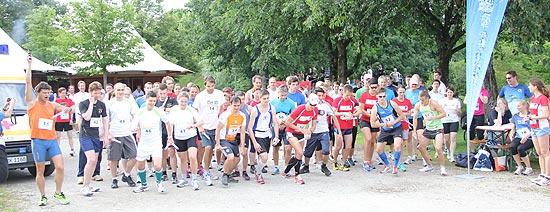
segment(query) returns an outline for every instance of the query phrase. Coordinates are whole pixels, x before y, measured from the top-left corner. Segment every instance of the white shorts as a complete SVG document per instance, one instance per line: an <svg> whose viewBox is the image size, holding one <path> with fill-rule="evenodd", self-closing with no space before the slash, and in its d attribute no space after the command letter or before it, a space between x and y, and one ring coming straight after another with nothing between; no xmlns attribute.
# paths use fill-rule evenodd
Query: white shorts
<svg viewBox="0 0 550 212"><path fill-rule="evenodd" d="M402 132L402 136L403 140L408 140L409 130L403 130Z"/></svg>
<svg viewBox="0 0 550 212"><path fill-rule="evenodd" d="M157 143L159 144L153 145L144 144L142 143L138 144L136 160L139 161L144 161L150 158L150 157L155 158L162 158L162 146L160 142Z"/></svg>

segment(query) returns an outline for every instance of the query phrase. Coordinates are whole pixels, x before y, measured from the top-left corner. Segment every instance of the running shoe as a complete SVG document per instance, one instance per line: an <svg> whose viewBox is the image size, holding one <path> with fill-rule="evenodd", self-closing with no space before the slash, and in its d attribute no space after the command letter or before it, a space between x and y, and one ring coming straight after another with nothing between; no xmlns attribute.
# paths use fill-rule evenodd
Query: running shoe
<svg viewBox="0 0 550 212"><path fill-rule="evenodd" d="M350 165L349 160L346 160L343 164L345 167L350 168L351 167L351 163Z"/></svg>
<svg viewBox="0 0 550 212"><path fill-rule="evenodd" d="M447 176L447 173L445 168L443 167L441 167L440 172L441 176Z"/></svg>
<svg viewBox="0 0 550 212"><path fill-rule="evenodd" d="M523 171L524 172L525 171L523 166L518 166L515 172L513 173L516 175L521 175Z"/></svg>
<svg viewBox="0 0 550 212"><path fill-rule="evenodd" d="M146 185L141 185L141 184L132 191L135 193L140 193L145 192L149 190L149 187Z"/></svg>
<svg viewBox="0 0 550 212"><path fill-rule="evenodd" d="M422 162L423 160L423 165L424 167L428 165L427 164L425 160L423 158Z"/></svg>
<svg viewBox="0 0 550 212"><path fill-rule="evenodd" d="M164 193L165 192L165 188L162 182L158 183L157 184L157 191L160 193Z"/></svg>
<svg viewBox="0 0 550 212"><path fill-rule="evenodd" d="M47 204L47 202L48 200L46 196L42 196L39 202L39 206L46 206Z"/></svg>
<svg viewBox="0 0 550 212"><path fill-rule="evenodd" d="M171 176L172 176L172 184L177 184L178 183L177 180L177 175L174 171Z"/></svg>
<svg viewBox="0 0 550 212"><path fill-rule="evenodd" d="M199 190L199 186L198 181L197 179L193 179L192 182L192 186L194 190Z"/></svg>
<svg viewBox="0 0 550 212"><path fill-rule="evenodd" d="M96 175L91 178L95 181L103 181L103 179L100 175Z"/></svg>
<svg viewBox="0 0 550 212"><path fill-rule="evenodd" d="M74 149L72 149L69 153L70 156L73 157L74 157L75 153Z"/></svg>
<svg viewBox="0 0 550 212"><path fill-rule="evenodd" d="M546 186L550 185L550 179L549 179L545 177L543 179L535 183L538 185L541 186Z"/></svg>
<svg viewBox="0 0 550 212"><path fill-rule="evenodd" d="M290 174L282 172L281 175L283 178L287 179L292 177Z"/></svg>
<svg viewBox="0 0 550 212"><path fill-rule="evenodd" d="M335 160L332 154L329 155L329 160L334 163L335 161Z"/></svg>
<svg viewBox="0 0 550 212"><path fill-rule="evenodd" d="M99 187L95 187L91 185L89 185L90 191L96 193L94 192L99 192L100 190L100 188Z"/></svg>
<svg viewBox="0 0 550 212"><path fill-rule="evenodd" d="M341 171L345 171L346 172L350 170L346 165L342 164L339 166L339 168Z"/></svg>
<svg viewBox="0 0 550 212"><path fill-rule="evenodd" d="M236 171L233 171L231 174L232 177L240 177L240 172Z"/></svg>
<svg viewBox="0 0 550 212"><path fill-rule="evenodd" d="M397 166L393 166L393 171L392 172L394 175L398 174L398 167Z"/></svg>
<svg viewBox="0 0 550 212"><path fill-rule="evenodd" d="M163 181L168 181L168 178L166 173L163 173L162 180Z"/></svg>
<svg viewBox="0 0 550 212"><path fill-rule="evenodd" d="M244 179L247 181L251 180L250 179L250 178L246 171L243 171L242 176L243 176L243 180Z"/></svg>
<svg viewBox="0 0 550 212"><path fill-rule="evenodd" d="M79 184L83 184L84 180L84 178L85 177L81 176L77 178L77 183Z"/></svg>
<svg viewBox="0 0 550 212"><path fill-rule="evenodd" d="M256 173L256 169L254 165L252 165L251 164L250 169L251 174L255 174Z"/></svg>
<svg viewBox="0 0 550 212"><path fill-rule="evenodd" d="M60 204L65 205L69 204L70 202L65 196L63 192L59 193L61 194L54 193L54 196L52 196L60 202ZM47 202L47 197L46 200ZM43 198L45 198L44 196Z"/></svg>
<svg viewBox="0 0 550 212"><path fill-rule="evenodd" d="M256 181L260 184L265 184L265 182L261 174L256 174L255 177L256 177Z"/></svg>
<svg viewBox="0 0 550 212"><path fill-rule="evenodd" d="M271 174L273 175L277 175L281 172L280 171L278 167L274 167L274 169Z"/></svg>
<svg viewBox="0 0 550 212"><path fill-rule="evenodd" d="M434 169L432 165L428 165L419 170L421 172L430 172L434 170L432 169Z"/></svg>
<svg viewBox="0 0 550 212"><path fill-rule="evenodd" d="M229 175L228 177L228 175L224 173L221 178L221 181L224 186L228 186Z"/></svg>
<svg viewBox="0 0 550 212"><path fill-rule="evenodd" d="M301 174L309 173L310 172L309 167L310 166L303 166L299 171L300 175Z"/></svg>
<svg viewBox="0 0 550 212"><path fill-rule="evenodd" d="M348 158L346 162L348 162L349 165L354 166L356 165L353 159L352 158Z"/></svg>
<svg viewBox="0 0 550 212"><path fill-rule="evenodd" d="M526 168L525 171L524 170L521 174L523 175L530 176L534 174L534 170L531 168Z"/></svg>
<svg viewBox="0 0 550 212"><path fill-rule="evenodd" d="M391 153L390 151L387 155L389 160L393 161L394 159L392 151Z"/></svg>
<svg viewBox="0 0 550 212"><path fill-rule="evenodd" d="M262 169L261 172L263 173L267 173L268 172L268 168L266 164Z"/></svg>
<svg viewBox="0 0 550 212"><path fill-rule="evenodd" d="M457 161L453 158L455 157L449 157L449 162L454 163Z"/></svg>
<svg viewBox="0 0 550 212"><path fill-rule="evenodd" d="M217 170L220 171L224 170L223 169L224 163L223 161L219 164L218 165Z"/></svg>
<svg viewBox="0 0 550 212"><path fill-rule="evenodd" d="M397 167L399 167L397 168L403 172L406 172L406 168L404 164L405 163L399 163Z"/></svg>
<svg viewBox="0 0 550 212"><path fill-rule="evenodd" d="M213 185L211 177L209 172L205 172L204 175L204 179L207 186L211 186Z"/></svg>
<svg viewBox="0 0 550 212"><path fill-rule="evenodd" d="M117 179L113 179L111 184L111 188L114 189L119 188L118 184L118 180Z"/></svg>
<svg viewBox="0 0 550 212"><path fill-rule="evenodd" d="M418 158L416 154L414 155L413 155L411 159L412 161L413 162L417 160Z"/></svg>
<svg viewBox="0 0 550 212"><path fill-rule="evenodd" d="M539 177L530 180L531 182L536 184L540 181L546 178L541 174L539 175L537 176Z"/></svg>
<svg viewBox="0 0 550 212"><path fill-rule="evenodd" d="M200 175L203 175L204 174L204 170L202 166L203 165L199 166L197 173Z"/></svg>
<svg viewBox="0 0 550 212"><path fill-rule="evenodd" d="M389 167L387 166L384 166L384 169L379 172L383 174L385 173L389 173L393 170Z"/></svg>
<svg viewBox="0 0 550 212"><path fill-rule="evenodd" d="M81 194L88 197L92 196L93 194L89 187L90 186L86 186L86 185L82 187L80 191Z"/></svg>
<svg viewBox="0 0 550 212"><path fill-rule="evenodd" d="M189 185L189 183L187 179L186 178L182 178L179 184L177 184L178 189L179 188L182 188L188 185Z"/></svg>
<svg viewBox="0 0 550 212"><path fill-rule="evenodd" d="M412 164L412 159L409 155L406 160L405 159L404 164Z"/></svg>
<svg viewBox="0 0 550 212"><path fill-rule="evenodd" d="M228 182L231 183L237 183L240 181L236 179L231 176L229 176Z"/></svg>
<svg viewBox="0 0 550 212"><path fill-rule="evenodd" d="M337 163L333 163L333 170L338 171L336 170L340 170L339 164Z"/></svg>
<svg viewBox="0 0 550 212"><path fill-rule="evenodd" d="M322 164L321 167L322 174L323 172L325 175L326 176L330 176L331 174L330 170L327 168L326 164Z"/></svg>
<svg viewBox="0 0 550 212"><path fill-rule="evenodd" d="M136 184L131 177L131 175L125 176L123 173L121 180L122 182L126 182L127 183L129 187L135 187L136 185Z"/></svg>
<svg viewBox="0 0 550 212"><path fill-rule="evenodd" d="M369 162L363 162L363 167L364 171L369 172L371 171L371 166L367 163Z"/></svg>
<svg viewBox="0 0 550 212"><path fill-rule="evenodd" d="M305 184L305 182L301 177L301 175L298 175L294 176L294 179L297 184Z"/></svg>

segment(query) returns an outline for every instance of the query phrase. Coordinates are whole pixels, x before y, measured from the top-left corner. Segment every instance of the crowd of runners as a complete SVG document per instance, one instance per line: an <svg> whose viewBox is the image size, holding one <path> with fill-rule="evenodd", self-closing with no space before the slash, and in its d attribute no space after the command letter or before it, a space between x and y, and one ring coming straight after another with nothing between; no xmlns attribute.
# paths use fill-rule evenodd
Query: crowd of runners
<svg viewBox="0 0 550 212"><path fill-rule="evenodd" d="M67 155L79 155L78 182L82 185L80 193L90 197L100 189L91 182L104 180L99 173L103 169L108 169L112 189L129 186L136 193L148 191L153 183L158 192L165 192L165 184L199 190L201 186L212 186L215 179L225 186L239 182L238 178L255 181L260 184L269 183L268 174L291 178L298 184L305 184L303 174L309 173L311 164L319 165L322 174L327 176L336 171L347 172L358 162L364 171L395 174L406 171L406 164L422 161L424 165L420 172L432 172L434 168L427 147L433 140L440 174L446 176L446 159L451 163L455 161L456 141L463 102L456 97L455 89L440 82L441 72L434 72L431 91L427 89L419 75L406 76L404 80L395 80L400 74L394 72L389 75L373 76L371 72L365 73L359 83L332 83L329 76L311 86L301 86L298 76L288 76L282 85L277 85L278 78L272 77L265 84L263 76L253 76L251 90L234 92L231 88L216 89L216 80L211 76L204 77L203 91L192 81L185 86L176 84L172 77L164 77L161 82L145 82L144 91L138 90L134 92L124 83L108 84L78 82L77 87L59 88L51 101L52 87L42 81L32 90L31 71L27 72L26 102L30 119L33 155L37 166L36 181L41 194L40 205L47 205L44 176L45 156L49 154L56 169L55 179L56 189L54 197L64 204L70 203L61 190L64 177L63 155L60 149L61 133L67 131L71 151ZM530 141L539 156L541 174L532 182L541 185L548 185L550 175L548 91L539 78L530 79L528 87L517 83L517 74L512 71L506 74L508 83L499 94L508 104L514 118L507 118L518 130L513 135L516 151L511 150L519 166L516 174L534 174L526 159L525 148L517 147ZM477 103L474 122L479 125L484 121L475 122L484 115L484 105L488 103L487 91L483 90ZM363 134L363 161L357 161L354 156L358 130ZM73 128L77 131L80 150L75 152L71 135ZM106 151L108 167L100 167L102 151ZM505 115L496 107L498 124L507 124L500 117ZM522 162L532 171L527 173ZM271 158L274 166L267 165ZM29 70L32 62L29 58Z"/></svg>

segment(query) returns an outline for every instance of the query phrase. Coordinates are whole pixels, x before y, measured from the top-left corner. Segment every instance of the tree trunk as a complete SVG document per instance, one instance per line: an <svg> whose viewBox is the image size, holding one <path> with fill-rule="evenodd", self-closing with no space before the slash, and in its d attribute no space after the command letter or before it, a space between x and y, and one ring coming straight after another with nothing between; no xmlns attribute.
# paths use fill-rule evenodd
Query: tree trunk
<svg viewBox="0 0 550 212"><path fill-rule="evenodd" d="M492 62L493 58L493 54L491 56L485 77L484 84L485 90L486 88L489 94L489 100L487 105L485 108L485 112L486 116L488 116L493 108L491 105L496 105L496 103L498 96L499 88L497 87L496 76L495 78L495 73Z"/></svg>
<svg viewBox="0 0 550 212"><path fill-rule="evenodd" d="M437 70L441 72L442 73L441 80L442 80L444 84L448 85L449 68L449 64L452 57L452 53L451 51L452 47L450 48L440 47L438 50L438 54L439 58Z"/></svg>
<svg viewBox="0 0 550 212"><path fill-rule="evenodd" d="M340 82L346 82L348 75L349 77L347 66L347 47L350 41L337 39L336 41L336 45L338 53L338 65L337 69L338 71L337 80Z"/></svg>
<svg viewBox="0 0 550 212"><path fill-rule="evenodd" d="M105 88L105 86L106 86L108 82L107 83L108 79L107 77L108 73L108 70L107 72L106 68L102 69L104 70L103 73L103 88Z"/></svg>
<svg viewBox="0 0 550 212"><path fill-rule="evenodd" d="M338 58L337 49L335 49L331 40L330 35L330 30L327 26L327 28L325 31L325 40L327 49L327 53L329 58L329 65L331 72L331 78L335 81L333 82L338 82L337 78L338 74L338 68L337 70L338 64Z"/></svg>

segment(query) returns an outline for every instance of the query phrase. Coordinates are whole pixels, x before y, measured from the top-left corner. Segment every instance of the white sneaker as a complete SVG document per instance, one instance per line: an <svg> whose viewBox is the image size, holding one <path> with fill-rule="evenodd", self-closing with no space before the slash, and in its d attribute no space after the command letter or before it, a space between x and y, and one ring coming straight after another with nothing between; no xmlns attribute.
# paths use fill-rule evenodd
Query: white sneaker
<svg viewBox="0 0 550 212"><path fill-rule="evenodd" d="M449 162L453 163L457 161L453 158L455 157L449 157Z"/></svg>
<svg viewBox="0 0 550 212"><path fill-rule="evenodd" d="M192 182L192 186L194 190L199 190L199 186L198 181L197 179L193 179Z"/></svg>
<svg viewBox="0 0 550 212"><path fill-rule="evenodd" d="M204 179L207 186L211 186L213 185L211 177L209 172L206 172L204 175Z"/></svg>
<svg viewBox="0 0 550 212"><path fill-rule="evenodd" d="M424 167L428 165L427 164L425 160L423 159L422 158L423 164Z"/></svg>
<svg viewBox="0 0 550 212"><path fill-rule="evenodd" d="M99 187L95 187L91 185L89 185L89 188L91 192L99 192L100 190L100 188Z"/></svg>
<svg viewBox="0 0 550 212"><path fill-rule="evenodd" d="M447 176L447 173L445 168L443 167L441 167L440 172L441 176Z"/></svg>
<svg viewBox="0 0 550 212"><path fill-rule="evenodd" d="M538 185L541 186L546 186L550 185L550 179L549 179L545 177L543 179L535 183Z"/></svg>
<svg viewBox="0 0 550 212"><path fill-rule="evenodd" d="M544 179L546 178L541 174L536 178L532 179L529 180L533 183L538 184L538 182L539 182Z"/></svg>
<svg viewBox="0 0 550 212"><path fill-rule="evenodd" d="M157 183L157 191L160 193L164 193L165 192L165 188L163 184L162 185L162 181L161 183Z"/></svg>
<svg viewBox="0 0 550 212"><path fill-rule="evenodd" d="M413 162L417 160L418 159L417 155L413 155L412 158L412 160Z"/></svg>
<svg viewBox="0 0 550 212"><path fill-rule="evenodd" d="M523 166L518 166L515 172L513 173L516 175L521 175L524 170Z"/></svg>
<svg viewBox="0 0 550 212"><path fill-rule="evenodd" d="M412 159L411 156L408 156L406 160L405 159L404 164L408 164L407 165L412 163Z"/></svg>
<svg viewBox="0 0 550 212"><path fill-rule="evenodd" d="M141 185L141 184L132 191L135 193L140 193L145 192L149 190L149 187L147 186Z"/></svg>
<svg viewBox="0 0 550 212"><path fill-rule="evenodd" d="M93 195L92 191L91 191L89 186L85 185L81 188L80 192L82 195L87 196L89 197Z"/></svg>
<svg viewBox="0 0 550 212"><path fill-rule="evenodd" d="M432 169L434 169L432 165L428 165L423 168L418 171L422 172L430 172L434 170Z"/></svg>
<svg viewBox="0 0 550 212"><path fill-rule="evenodd" d="M534 170L531 168L527 168L520 174L530 176L534 174Z"/></svg>

